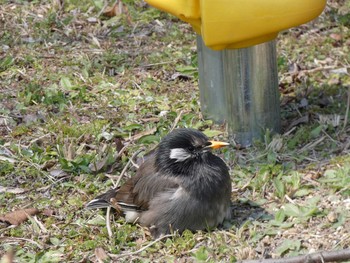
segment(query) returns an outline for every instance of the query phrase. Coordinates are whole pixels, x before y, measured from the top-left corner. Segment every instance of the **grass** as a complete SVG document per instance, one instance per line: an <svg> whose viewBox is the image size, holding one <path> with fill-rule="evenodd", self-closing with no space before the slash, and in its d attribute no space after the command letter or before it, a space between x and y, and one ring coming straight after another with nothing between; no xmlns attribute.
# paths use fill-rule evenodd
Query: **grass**
<svg viewBox="0 0 350 263"><path fill-rule="evenodd" d="M14 255L16 262L100 262L106 260L141 262L172 262L180 259L185 262L231 262L242 259L268 257L282 257L322 250L347 248L350 241L349 223L350 169L350 129L348 116L349 76L345 72L348 67L350 1L329 1L325 12L315 21L281 33L278 40L278 58L283 130L281 135L266 134L263 141L258 141L248 149L225 149L220 154L231 167L233 212L234 219L222 228L211 232L187 232L152 244L147 229L126 223L122 218L112 218L113 237L109 238L105 224L104 211L93 212L84 210L84 204L99 193L111 187L130 157L141 147L151 150L172 127L191 127L211 131L211 135L225 137L223 128L203 119L200 112L195 37L190 27L170 16L146 5L140 1L123 1L124 9L121 15L111 18L101 15L105 1L79 0L53 1L0 1L0 187L0 215L22 208L36 207L42 211L17 227L2 224L0 231L0 254ZM130 167L125 176L133 176L136 168ZM172 78L176 72L190 77ZM119 157L123 145L126 149Z"/></svg>

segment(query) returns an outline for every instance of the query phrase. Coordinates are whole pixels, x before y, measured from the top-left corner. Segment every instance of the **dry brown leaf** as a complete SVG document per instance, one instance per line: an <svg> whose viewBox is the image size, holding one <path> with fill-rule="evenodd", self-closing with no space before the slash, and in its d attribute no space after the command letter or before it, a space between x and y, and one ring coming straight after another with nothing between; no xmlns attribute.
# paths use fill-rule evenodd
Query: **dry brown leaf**
<svg viewBox="0 0 350 263"><path fill-rule="evenodd" d="M123 14L124 14L129 24L132 24L132 20L128 10L127 6L122 3L122 1L116 1L116 3L111 7L107 7L103 14L104 15L108 17L120 16Z"/></svg>
<svg viewBox="0 0 350 263"><path fill-rule="evenodd" d="M55 211L49 208L45 208L42 212L42 214L49 217L49 216L53 216L55 213Z"/></svg>
<svg viewBox="0 0 350 263"><path fill-rule="evenodd" d="M107 7L105 11L104 10L103 15L108 16L106 17L111 17L120 15L122 12L122 8L121 10L122 3L120 1L116 2L112 7Z"/></svg>
<svg viewBox="0 0 350 263"><path fill-rule="evenodd" d="M11 249L10 251L8 251L0 258L0 262L3 263L10 263L14 262L14 253Z"/></svg>
<svg viewBox="0 0 350 263"><path fill-rule="evenodd" d="M107 254L103 248L99 247L97 247L94 252L97 260L100 263L102 263L109 258Z"/></svg>
<svg viewBox="0 0 350 263"><path fill-rule="evenodd" d="M337 41L343 40L342 39L342 35L334 33L333 33L329 35L329 37Z"/></svg>
<svg viewBox="0 0 350 263"><path fill-rule="evenodd" d="M114 140L116 147L116 151L119 152L124 148L123 139L118 137L114 139Z"/></svg>
<svg viewBox="0 0 350 263"><path fill-rule="evenodd" d="M46 171L50 170L53 166L55 166L57 162L54 160L50 160L46 161L42 166L42 168L45 172Z"/></svg>
<svg viewBox="0 0 350 263"><path fill-rule="evenodd" d="M18 225L22 223L28 219L28 216L33 216L39 213L40 211L36 208L30 208L26 209L23 209L14 211L0 216L0 221L11 225Z"/></svg>

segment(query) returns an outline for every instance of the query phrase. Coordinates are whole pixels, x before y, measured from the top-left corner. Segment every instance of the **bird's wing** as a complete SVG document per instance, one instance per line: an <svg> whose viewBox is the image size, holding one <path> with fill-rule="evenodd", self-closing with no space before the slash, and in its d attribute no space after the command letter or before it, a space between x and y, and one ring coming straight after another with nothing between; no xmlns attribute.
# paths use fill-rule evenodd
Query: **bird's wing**
<svg viewBox="0 0 350 263"><path fill-rule="evenodd" d="M143 211L148 209L149 203L155 196L162 192L178 187L179 185L176 178L158 173L156 170L154 162L155 158L151 157L144 162L139 168L135 176L126 181L125 184L120 187L110 190L103 194L98 196L87 204L85 208L105 208L111 206L118 210L127 211Z"/></svg>

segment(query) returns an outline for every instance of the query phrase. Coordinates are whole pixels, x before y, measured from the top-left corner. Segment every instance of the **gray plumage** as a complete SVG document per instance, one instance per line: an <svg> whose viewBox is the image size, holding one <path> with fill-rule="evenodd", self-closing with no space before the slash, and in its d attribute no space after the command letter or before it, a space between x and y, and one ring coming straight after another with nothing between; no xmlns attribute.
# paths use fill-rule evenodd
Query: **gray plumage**
<svg viewBox="0 0 350 263"><path fill-rule="evenodd" d="M222 159L211 153L210 149L212 145L204 134L196 130L190 129L178 129L165 136L154 153L140 166L135 176L128 180L123 186L108 191L87 204L87 208L101 208L111 206L125 215L127 221L132 222L138 221L141 225L149 227L153 236L158 237L176 230L182 233L186 228L193 231L215 227L231 217L230 208L231 184L228 168Z"/></svg>

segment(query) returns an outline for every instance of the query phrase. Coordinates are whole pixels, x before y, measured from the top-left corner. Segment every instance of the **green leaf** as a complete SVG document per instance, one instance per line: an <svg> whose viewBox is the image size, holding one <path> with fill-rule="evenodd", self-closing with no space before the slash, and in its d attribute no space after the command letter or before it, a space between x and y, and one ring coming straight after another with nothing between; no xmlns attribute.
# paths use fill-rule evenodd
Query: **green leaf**
<svg viewBox="0 0 350 263"><path fill-rule="evenodd" d="M58 250L51 250L46 252L39 257L36 262L41 263L47 263L62 262L62 261L64 254L64 253Z"/></svg>
<svg viewBox="0 0 350 263"><path fill-rule="evenodd" d="M194 254L195 258L199 261L206 261L208 258L208 252L206 247L205 246L201 246Z"/></svg>
<svg viewBox="0 0 350 263"><path fill-rule="evenodd" d="M6 56L6 57L0 60L0 70L5 70L10 67L10 66L14 64L14 58L11 56Z"/></svg>
<svg viewBox="0 0 350 263"><path fill-rule="evenodd" d="M100 0L94 0L93 2L96 7L101 10L102 9L104 5L104 1Z"/></svg>
<svg viewBox="0 0 350 263"><path fill-rule="evenodd" d="M88 224L94 225L105 226L105 218L100 215L97 215L97 216L91 219L86 222Z"/></svg>
<svg viewBox="0 0 350 263"><path fill-rule="evenodd" d="M124 125L123 130L128 131L138 130L142 130L144 127L142 125L138 124L131 124L127 126L125 126Z"/></svg>
<svg viewBox="0 0 350 263"><path fill-rule="evenodd" d="M337 174L337 171L332 169L329 169L324 172L324 176L328 178L335 178Z"/></svg>
<svg viewBox="0 0 350 263"><path fill-rule="evenodd" d="M61 244L61 242L58 238L54 237L51 237L50 240L51 244L55 245L56 246L57 246Z"/></svg>
<svg viewBox="0 0 350 263"><path fill-rule="evenodd" d="M70 90L73 86L70 81L69 78L65 77L62 77L60 81L60 84L63 89Z"/></svg>
<svg viewBox="0 0 350 263"><path fill-rule="evenodd" d="M318 137L320 134L323 128L323 125L319 125L319 126L313 129L310 133L311 137L314 138Z"/></svg>
<svg viewBox="0 0 350 263"><path fill-rule="evenodd" d="M160 137L156 135L148 135L141 137L138 141L138 143L143 144L150 144L155 142L159 142L160 141Z"/></svg>
<svg viewBox="0 0 350 263"><path fill-rule="evenodd" d="M278 197L282 198L285 194L285 186L281 180L280 178L274 178L273 180L273 184L276 190Z"/></svg>
<svg viewBox="0 0 350 263"><path fill-rule="evenodd" d="M320 196L315 196L313 197L308 199L307 202L308 206L311 207L316 207L318 203L320 200Z"/></svg>
<svg viewBox="0 0 350 263"><path fill-rule="evenodd" d="M283 208L285 212L285 215L289 216L300 217L301 213L302 214L298 206L293 204L289 204L291 203L284 205L284 208Z"/></svg>
<svg viewBox="0 0 350 263"><path fill-rule="evenodd" d="M285 240L281 245L276 248L276 253L280 256L290 250L296 250L296 251L300 250L301 244L302 243L298 240Z"/></svg>
<svg viewBox="0 0 350 263"><path fill-rule="evenodd" d="M177 66L176 69L176 71L183 73L192 73L197 72L197 68L192 66L186 66L180 65L182 66Z"/></svg>
<svg viewBox="0 0 350 263"><path fill-rule="evenodd" d="M296 197L302 197L307 195L312 191L309 189L304 188L302 189L301 189L295 192L293 196Z"/></svg>
<svg viewBox="0 0 350 263"><path fill-rule="evenodd" d="M267 155L267 157L268 163L272 163L272 164L276 163L278 155L276 155L278 154L272 151L269 151Z"/></svg>
<svg viewBox="0 0 350 263"><path fill-rule="evenodd" d="M285 219L285 211L283 209L279 209L275 215L275 220L278 222L282 223Z"/></svg>

